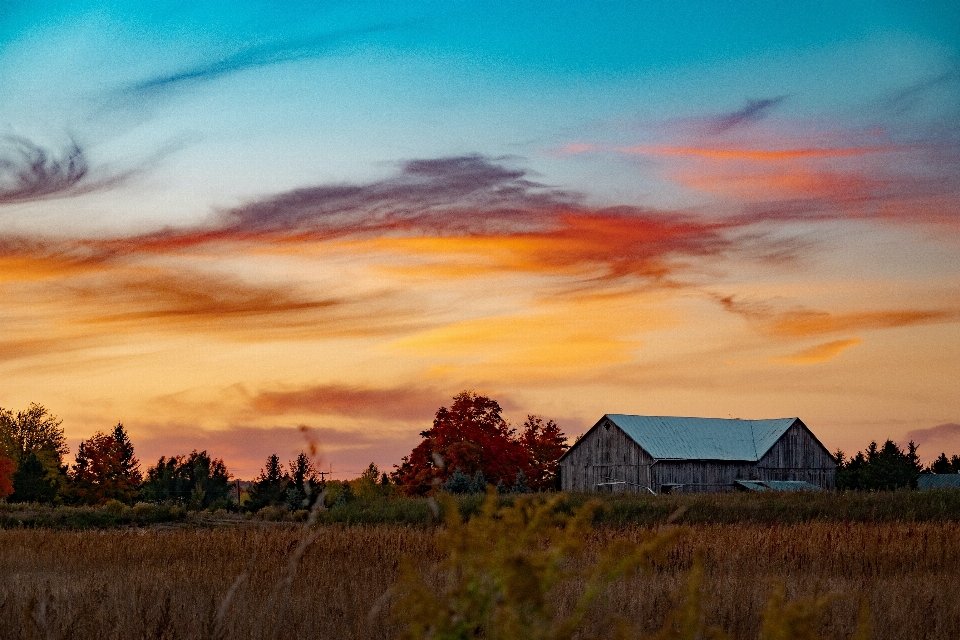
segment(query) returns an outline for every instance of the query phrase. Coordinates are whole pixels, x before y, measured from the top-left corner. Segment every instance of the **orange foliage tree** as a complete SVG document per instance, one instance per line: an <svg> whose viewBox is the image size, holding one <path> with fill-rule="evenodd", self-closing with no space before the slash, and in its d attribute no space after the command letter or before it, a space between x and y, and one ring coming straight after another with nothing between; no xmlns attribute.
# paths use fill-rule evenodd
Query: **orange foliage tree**
<svg viewBox="0 0 960 640"><path fill-rule="evenodd" d="M545 420L539 415L528 415L519 438L520 443L527 454L526 481L530 488L537 491L559 489L559 459L569 447L566 443L566 438L554 420Z"/></svg>
<svg viewBox="0 0 960 640"><path fill-rule="evenodd" d="M70 494L74 500L88 504L103 504L112 498L130 504L137 497L142 478L138 461L134 454L134 448L127 435L122 424L118 424L110 434L97 433L92 437L80 444L70 479Z"/></svg>
<svg viewBox="0 0 960 640"><path fill-rule="evenodd" d="M487 483L509 486L516 482L521 472L531 488L542 489L552 488L556 473L556 461L565 449L563 434L552 420L545 422L538 416L529 416L523 432L518 435L502 416L502 408L494 399L465 390L454 397L450 408L442 407L437 411L432 427L420 434L424 439L400 464L392 475L394 481L409 495L423 495L434 491L457 470L471 477L480 472Z"/></svg>

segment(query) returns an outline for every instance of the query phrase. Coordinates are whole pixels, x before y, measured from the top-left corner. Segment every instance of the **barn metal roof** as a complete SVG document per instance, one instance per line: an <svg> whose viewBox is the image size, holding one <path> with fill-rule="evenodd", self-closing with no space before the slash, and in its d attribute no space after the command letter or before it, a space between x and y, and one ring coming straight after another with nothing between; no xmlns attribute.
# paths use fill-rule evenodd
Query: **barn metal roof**
<svg viewBox="0 0 960 640"><path fill-rule="evenodd" d="M820 491L821 487L805 481L745 480L735 480L734 484L743 489L750 491L765 491L769 490L781 492L814 491Z"/></svg>
<svg viewBox="0 0 960 640"><path fill-rule="evenodd" d="M605 417L615 424L655 459L759 461L798 418L754 420L683 417L643 416L608 413Z"/></svg>
<svg viewBox="0 0 960 640"><path fill-rule="evenodd" d="M941 489L960 489L960 474L920 474L917 479L917 487L922 490Z"/></svg>

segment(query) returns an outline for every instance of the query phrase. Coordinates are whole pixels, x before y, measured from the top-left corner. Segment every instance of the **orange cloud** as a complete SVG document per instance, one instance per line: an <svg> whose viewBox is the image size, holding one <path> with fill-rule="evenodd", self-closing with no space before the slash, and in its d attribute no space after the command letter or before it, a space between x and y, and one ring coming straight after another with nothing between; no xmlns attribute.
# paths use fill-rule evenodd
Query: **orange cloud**
<svg viewBox="0 0 960 640"><path fill-rule="evenodd" d="M724 233L728 225L677 216L608 212L566 213L559 215L551 229L520 233L455 236L437 235L380 238L373 242L376 246L420 256L447 256L455 258L450 274L457 276L464 273L462 256L475 256L481 260L471 264L477 271L490 270L576 275L594 275L602 279L636 276L648 278L664 278L680 268L677 259L721 254L735 245Z"/></svg>
<svg viewBox="0 0 960 640"><path fill-rule="evenodd" d="M937 309L897 309L835 313L805 309L785 310L777 309L767 304L737 300L732 296L717 298L724 308L762 326L765 331L776 336L795 338L836 333L857 332L941 323L955 322L960 319L960 309L945 308Z"/></svg>
<svg viewBox="0 0 960 640"><path fill-rule="evenodd" d="M853 147L825 148L752 149L733 146L727 147L695 147L656 145L638 145L626 147L617 147L613 150L623 153L662 156L686 156L708 160L725 161L744 160L757 162L784 161L807 159L840 158L904 151L916 147L900 145L888 145Z"/></svg>
<svg viewBox="0 0 960 640"><path fill-rule="evenodd" d="M801 350L789 355L780 357L772 358L772 362L779 362L791 364L802 365L814 364L828 361L833 359L846 350L862 342L861 338L852 338L842 340L832 341Z"/></svg>
<svg viewBox="0 0 960 640"><path fill-rule="evenodd" d="M949 309L933 310L887 310L834 314L816 311L801 311L785 314L769 324L770 330L777 335L799 337L845 332L895 328L927 324L956 321L960 316L960 311Z"/></svg>
<svg viewBox="0 0 960 640"><path fill-rule="evenodd" d="M960 183L957 179L959 148L950 138L893 142L885 131L878 128L862 131L829 131L781 122L776 127L756 126L756 116L762 117L777 100L755 101L744 110L720 119L720 127L714 119L668 124L650 133L667 141L630 145L572 143L560 148L563 154L594 152L647 156L656 161L652 169L662 177L695 191L715 195L746 206L744 223L751 217L757 222L823 219L864 218L899 224L918 222L933 223L960 229Z"/></svg>
<svg viewBox="0 0 960 640"><path fill-rule="evenodd" d="M410 386L387 388L372 388L335 384L327 384L289 390L263 391L250 398L250 407L259 414L268 415L300 414L337 415L360 417L374 417L386 420L428 420L443 403L448 395L435 390Z"/></svg>

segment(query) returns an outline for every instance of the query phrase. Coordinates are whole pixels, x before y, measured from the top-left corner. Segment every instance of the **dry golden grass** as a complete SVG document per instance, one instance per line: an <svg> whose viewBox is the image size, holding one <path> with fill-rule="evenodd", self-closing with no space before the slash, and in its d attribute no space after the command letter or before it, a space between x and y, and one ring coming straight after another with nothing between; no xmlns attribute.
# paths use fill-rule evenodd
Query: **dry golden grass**
<svg viewBox="0 0 960 640"><path fill-rule="evenodd" d="M424 571L438 562L437 530L391 526L320 527L300 558L296 553L306 530L291 525L247 524L229 528L197 529L139 529L71 532L42 529L0 529L0 637L81 638L386 638L398 636L389 616L390 597L384 595L397 578L401 559L407 555ZM682 592L695 555L702 553L704 609L708 620L726 630L732 638L756 638L762 613L778 583L784 585L788 599L833 593L838 595L820 620L824 637L847 637L856 626L861 596L869 603L873 638L960 638L960 523L868 524L810 523L778 527L753 524L684 526L677 541L653 573L642 573L614 585L600 602L592 624L597 625L614 613L635 621L648 630L658 629ZM615 538L641 539L642 529L601 527L590 533L587 557ZM576 588L570 584L554 592L561 608L574 601ZM292 575L288 590L283 579Z"/></svg>

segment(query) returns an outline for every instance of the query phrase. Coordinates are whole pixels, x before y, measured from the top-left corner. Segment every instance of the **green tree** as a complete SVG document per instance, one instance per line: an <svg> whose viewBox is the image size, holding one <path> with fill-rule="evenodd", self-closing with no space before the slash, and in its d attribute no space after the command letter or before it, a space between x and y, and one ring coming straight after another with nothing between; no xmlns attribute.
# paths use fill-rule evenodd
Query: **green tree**
<svg viewBox="0 0 960 640"><path fill-rule="evenodd" d="M69 451L60 419L50 414L44 406L32 402L26 411L19 411L15 414L9 410L0 408L0 452L13 461L17 468L32 455L39 461L47 478L54 487L55 493L59 491L63 481L64 471L63 458Z"/></svg>
<svg viewBox="0 0 960 640"><path fill-rule="evenodd" d="M929 470L931 473L938 474L946 474L955 473L950 459L948 459L945 453L941 453L939 457L930 465Z"/></svg>
<svg viewBox="0 0 960 640"><path fill-rule="evenodd" d="M189 456L161 457L156 465L148 469L147 478L141 488L141 498L147 501L158 502L172 502L186 505L198 509L229 507L231 493L230 476L222 460L210 457L206 451L198 452L194 450Z"/></svg>
<svg viewBox="0 0 960 640"><path fill-rule="evenodd" d="M11 502L38 502L47 503L55 501L58 495L59 485L56 478L51 478L40 457L35 452L29 452L18 466L13 476L13 493L7 499Z"/></svg>
<svg viewBox="0 0 960 640"><path fill-rule="evenodd" d="M915 486L917 476L922 470L917 453L917 445L911 441L906 452L890 440L887 440L881 448L875 442L871 442L865 450L847 461L842 451L836 452L837 466L836 484L839 490L854 490L877 491L911 487Z"/></svg>
<svg viewBox="0 0 960 640"><path fill-rule="evenodd" d="M287 490L291 483L289 476L284 473L279 458L276 454L271 454L267 459L265 465L257 479L253 482L248 490L250 500L247 505L250 510L255 511L267 506L285 504Z"/></svg>
<svg viewBox="0 0 960 640"><path fill-rule="evenodd" d="M296 459L288 463L289 475L289 484L285 498L287 506L291 511L306 508L310 508L316 500L321 488L317 476L317 472L311 459L306 453L301 452Z"/></svg>
<svg viewBox="0 0 960 640"><path fill-rule="evenodd" d="M447 492L453 494L466 494L472 492L472 483L470 477L457 466L454 471L443 484L443 489Z"/></svg>
<svg viewBox="0 0 960 640"><path fill-rule="evenodd" d="M388 479L384 482L386 475L381 472L376 464L371 462L358 478L349 482L353 495L360 499L366 500L370 499L387 497L392 493L393 489Z"/></svg>

